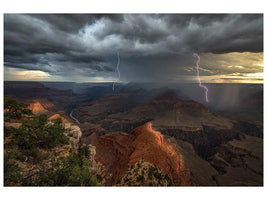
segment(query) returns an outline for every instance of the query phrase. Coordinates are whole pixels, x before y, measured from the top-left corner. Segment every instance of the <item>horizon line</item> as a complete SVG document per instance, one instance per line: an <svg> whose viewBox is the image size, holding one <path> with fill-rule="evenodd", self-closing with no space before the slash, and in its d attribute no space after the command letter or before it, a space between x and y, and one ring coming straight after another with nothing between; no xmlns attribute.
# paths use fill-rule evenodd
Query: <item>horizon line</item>
<svg viewBox="0 0 267 200"><path fill-rule="evenodd" d="M95 82L84 82L66 81L46 81L28 80L5 80L2 82L36 82L43 83L41 82L52 83L74 83L78 84L95 83L104 83L109 84L107 83L113 84L113 81ZM137 83L146 84L150 83L165 84L199 84L196 82L152 82L146 81L148 82L134 82L136 81L130 82L123 82L121 81L116 83L121 84ZM265 82L260 83L260 82L225 82L205 82L205 84L259 84L263 85L264 83Z"/></svg>

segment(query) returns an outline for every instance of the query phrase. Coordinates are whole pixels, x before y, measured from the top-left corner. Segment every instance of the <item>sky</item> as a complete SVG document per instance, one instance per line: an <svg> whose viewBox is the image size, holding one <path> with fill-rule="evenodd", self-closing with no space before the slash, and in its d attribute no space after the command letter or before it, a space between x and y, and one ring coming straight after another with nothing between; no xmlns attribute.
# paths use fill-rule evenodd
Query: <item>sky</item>
<svg viewBox="0 0 267 200"><path fill-rule="evenodd" d="M263 83L263 15L259 14L110 14L106 15L96 14L4 14L4 80L35 81L98 82L118 81L123 82L197 82L194 52L198 53L201 59L200 63L200 77L203 82L228 83ZM120 60L119 70L120 78L116 69L118 60L117 54L119 54Z"/></svg>

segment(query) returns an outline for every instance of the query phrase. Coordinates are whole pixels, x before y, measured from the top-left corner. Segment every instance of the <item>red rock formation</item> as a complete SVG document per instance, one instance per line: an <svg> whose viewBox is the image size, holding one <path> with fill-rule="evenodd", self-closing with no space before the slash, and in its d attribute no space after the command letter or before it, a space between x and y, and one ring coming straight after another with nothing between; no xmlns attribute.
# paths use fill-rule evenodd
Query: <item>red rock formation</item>
<svg viewBox="0 0 267 200"><path fill-rule="evenodd" d="M29 105L29 109L32 110L33 113L36 114L43 114L47 112L48 112L42 105L40 102L36 101L37 102L32 103Z"/></svg>
<svg viewBox="0 0 267 200"><path fill-rule="evenodd" d="M163 135L159 132L153 130L150 122L142 126L137 127L131 134L127 135L121 135L117 133L107 135L100 137L100 138L96 145L96 153L95 160L102 163L107 169L107 173L106 180L107 185L112 185L123 176L129 167L133 165L140 160L145 160L152 163L158 167L165 173L169 175L175 185L191 185L189 174L185 167L182 156L174 144L172 144L170 140L164 139Z"/></svg>
<svg viewBox="0 0 267 200"><path fill-rule="evenodd" d="M54 115L48 118L49 121L50 119L50 121L54 119L61 118L61 119L63 123L67 123L69 121L63 117L62 116L58 114L54 114Z"/></svg>

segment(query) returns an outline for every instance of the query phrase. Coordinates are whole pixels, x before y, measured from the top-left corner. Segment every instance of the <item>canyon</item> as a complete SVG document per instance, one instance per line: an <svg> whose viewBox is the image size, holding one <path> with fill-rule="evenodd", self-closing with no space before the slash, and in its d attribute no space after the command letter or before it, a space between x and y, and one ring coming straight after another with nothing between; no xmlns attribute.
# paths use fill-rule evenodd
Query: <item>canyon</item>
<svg viewBox="0 0 267 200"><path fill-rule="evenodd" d="M23 102L30 104L29 108L36 114L47 114L50 120L60 117L67 126L78 126L82 133L78 143L90 145L93 153L92 158L96 171L101 171L101 185L109 186L114 185L122 186L131 185L177 185L213 186L250 185L259 186L263 184L263 140L262 121L257 119L253 120L244 118L239 119L240 113L218 112L196 101L184 98L176 91L165 88L146 90L128 85L121 88L120 92L114 94L106 89L92 88L93 91L102 91L93 97L87 94L90 88L83 93L78 94L69 89L61 90L46 87L40 83L26 83L18 85L14 83L8 83L5 87L5 94ZM255 109L262 110L260 97L258 93L253 98L246 101L248 110L252 106L252 113ZM151 171L157 175L151 177ZM24 94L17 91L24 90Z"/></svg>

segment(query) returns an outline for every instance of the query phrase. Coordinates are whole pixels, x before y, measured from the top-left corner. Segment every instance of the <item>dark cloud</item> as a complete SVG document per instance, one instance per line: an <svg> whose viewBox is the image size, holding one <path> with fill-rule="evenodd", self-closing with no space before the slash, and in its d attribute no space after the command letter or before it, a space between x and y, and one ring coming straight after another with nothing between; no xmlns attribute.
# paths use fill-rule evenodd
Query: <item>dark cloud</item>
<svg viewBox="0 0 267 200"><path fill-rule="evenodd" d="M123 20L122 15L116 14L96 14L92 15L82 14L29 14L29 16L37 18L47 22L53 26L55 28L65 32L76 33L87 24L91 24L95 22L97 20L103 18L108 18L112 20L113 21L118 21Z"/></svg>
<svg viewBox="0 0 267 200"><path fill-rule="evenodd" d="M116 53L120 51L121 59L121 64L125 66L122 70L122 79L129 80L139 80L160 78L167 68L169 73L177 73L178 68L178 75L186 75L191 73L190 69L185 67L193 64L191 56L193 52L204 53L214 53L219 54L233 52L263 52L263 14L152 14L148 15L136 14L129 15L111 14L96 14L92 15L82 14L4 14L4 61L6 67L21 68L31 70L40 70L51 74L70 77L74 74L82 74L89 76L116 77L115 69L117 60ZM220 70L214 68L213 73L218 73ZM210 71L202 72L207 74L211 73L212 69ZM165 78L168 79L168 73Z"/></svg>

